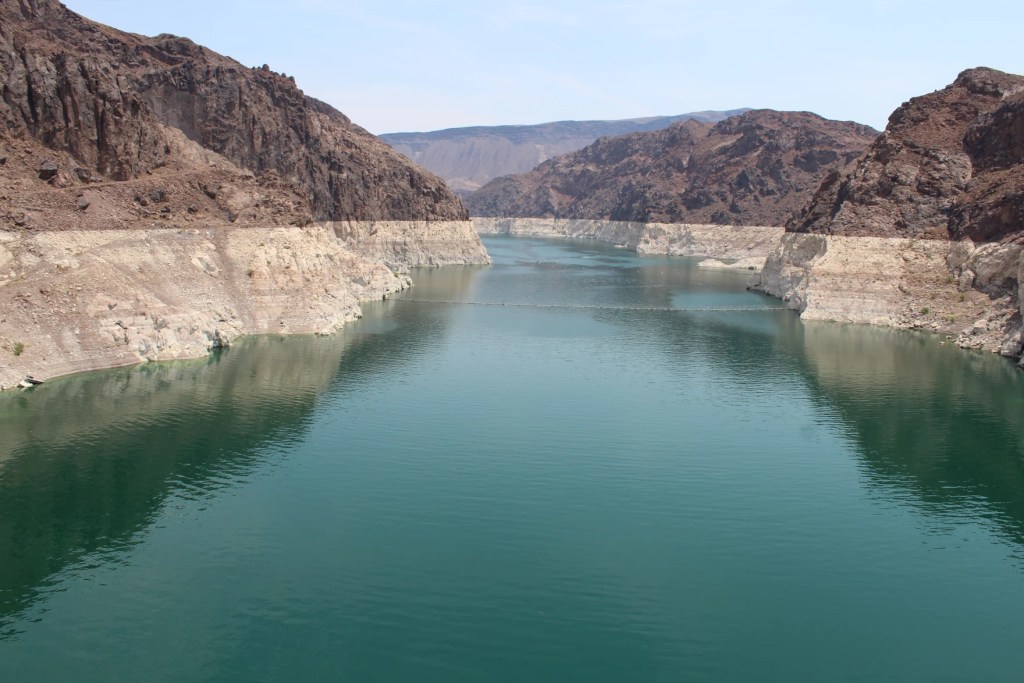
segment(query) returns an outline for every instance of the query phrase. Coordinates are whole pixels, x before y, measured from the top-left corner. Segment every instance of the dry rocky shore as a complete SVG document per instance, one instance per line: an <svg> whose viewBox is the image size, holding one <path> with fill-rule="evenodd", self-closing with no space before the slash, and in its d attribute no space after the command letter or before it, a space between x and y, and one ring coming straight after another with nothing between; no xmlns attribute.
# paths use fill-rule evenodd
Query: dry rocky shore
<svg viewBox="0 0 1024 683"><path fill-rule="evenodd" d="M81 18L54 0L0 0L0 331L0 388L12 387L28 374L42 380L72 372L147 361L200 356L246 333L329 333L359 315L359 301L379 299L410 284L409 267L489 262L465 208L440 179L408 161L328 105L303 95L292 79L263 67L249 68L184 39L166 35L149 38L122 32Z"/></svg>

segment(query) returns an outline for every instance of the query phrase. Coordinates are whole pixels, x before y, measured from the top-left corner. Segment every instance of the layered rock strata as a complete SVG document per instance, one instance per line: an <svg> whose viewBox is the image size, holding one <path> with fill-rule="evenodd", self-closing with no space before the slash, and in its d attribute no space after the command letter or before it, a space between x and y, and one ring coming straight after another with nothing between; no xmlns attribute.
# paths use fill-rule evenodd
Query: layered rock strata
<svg viewBox="0 0 1024 683"><path fill-rule="evenodd" d="M150 361L195 357L227 345L241 334L329 333L359 316L359 301L377 300L410 284L408 278L344 248L331 229L319 226L237 229L231 228L176 230L160 229L41 232L26 236L0 231L0 388L10 388L28 374L43 379L81 371Z"/></svg>
<svg viewBox="0 0 1024 683"><path fill-rule="evenodd" d="M906 329L922 329L947 335L962 347L1001 353L1013 357L1020 356L1022 348L1019 283L1021 276L1021 244L952 242L906 238L832 236L788 233L767 261L757 287L786 301L790 307L799 311L804 319L883 325ZM970 274L955 278L957 269Z"/></svg>
<svg viewBox="0 0 1024 683"><path fill-rule="evenodd" d="M404 271L411 267L440 266L490 263L489 258L471 221L338 221L326 223L346 247L363 256L386 264L395 271Z"/></svg>

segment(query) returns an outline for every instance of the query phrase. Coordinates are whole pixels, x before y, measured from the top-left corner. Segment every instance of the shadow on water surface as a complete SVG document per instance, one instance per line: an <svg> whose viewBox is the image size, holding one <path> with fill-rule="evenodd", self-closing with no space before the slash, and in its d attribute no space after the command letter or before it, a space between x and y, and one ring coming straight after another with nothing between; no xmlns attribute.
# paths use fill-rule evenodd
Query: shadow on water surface
<svg viewBox="0 0 1024 683"><path fill-rule="evenodd" d="M791 311L737 312L666 312L599 310L592 312L594 320L623 330L623 342L658 347L673 359L666 372L711 366L752 394L775 402L778 388L792 384L806 389L820 409L837 416L855 442L867 485L882 499L914 506L940 527L947 522L987 520L1014 547L1018 558L1024 545L1024 374L1010 361L995 355L964 351L934 335L859 325L803 322ZM576 277L552 288L553 275L527 289L524 297L568 298L570 286L585 282L595 299L614 305L622 302L604 296L638 289L633 295L643 306L683 308L716 304L775 307L779 301L745 290L746 272L699 270L692 259L643 257L587 241L530 239L487 241L497 263L520 264L546 258L564 269L576 269Z"/></svg>
<svg viewBox="0 0 1024 683"><path fill-rule="evenodd" d="M369 382L383 370L406 362L444 337L446 318L438 312L383 303L366 305L366 318L332 337L251 337L202 360L157 363L66 377L24 393L0 394L0 640L11 636L10 622L59 583L59 573L87 556L115 552L135 543L173 497L198 500L247 480L286 455L290 447L303 439L323 398ZM417 275L451 296L462 296L480 269L451 268Z"/></svg>
<svg viewBox="0 0 1024 683"><path fill-rule="evenodd" d="M676 360L665 371L681 371L680 367L708 365L764 400L777 400L776 388L795 383L806 388L819 408L837 415L856 443L867 484L884 499L912 505L937 523L985 519L1014 546L1018 558L1024 545L1024 375L1011 361L991 354L964 351L934 335L867 326L803 322L791 311L737 312L666 312L597 310L593 319L626 330L624 337L633 343L654 344ZM731 305L775 307L778 301L744 289L747 273L698 269L693 260L638 256L583 240L487 240L496 264L548 257L568 247L574 254L553 259L557 263L590 273L577 280L601 287L602 278L614 269L618 291L640 288L642 305L681 308L712 305L725 300ZM544 285L536 285L529 296L543 295ZM566 288L556 289L547 296L565 297Z"/></svg>

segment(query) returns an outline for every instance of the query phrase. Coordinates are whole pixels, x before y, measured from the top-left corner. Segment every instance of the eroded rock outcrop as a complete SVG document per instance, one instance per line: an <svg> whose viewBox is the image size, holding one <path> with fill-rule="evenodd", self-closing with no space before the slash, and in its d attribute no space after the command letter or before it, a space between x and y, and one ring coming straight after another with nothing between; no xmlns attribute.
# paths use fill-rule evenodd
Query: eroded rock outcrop
<svg viewBox="0 0 1024 683"><path fill-rule="evenodd" d="M806 317L929 329L950 335L961 345L1016 356L1021 354L1021 253L1024 246L1024 77L984 68L965 70L948 88L908 101L893 113L887 129L846 174L830 173L806 208L787 225L788 234L766 264L760 285L764 290L788 301Z"/></svg>
<svg viewBox="0 0 1024 683"><path fill-rule="evenodd" d="M439 178L414 165L330 106L303 94L292 79L263 68L250 68L181 37L165 35L149 38L122 32L82 18L54 0L0 0L0 81L3 85L0 119L10 134L32 137L50 149L65 152L102 177L123 181L168 164L171 151L160 123L183 132L188 139L222 156L238 167L257 174L273 171L308 194L315 220L465 220L467 211Z"/></svg>
<svg viewBox="0 0 1024 683"><path fill-rule="evenodd" d="M990 210L973 211L983 188L992 186L985 177L1012 169L1020 163L1013 151L1013 122L1019 119L1024 78L990 69L980 68L963 72L948 88L904 102L890 117L886 130L846 174L830 173L805 209L788 224L789 231L839 235L939 239L965 237L986 240L1020 229L1020 216L1008 216L1001 230L988 227L984 221L994 218ZM991 178L1006 192L1006 178Z"/></svg>

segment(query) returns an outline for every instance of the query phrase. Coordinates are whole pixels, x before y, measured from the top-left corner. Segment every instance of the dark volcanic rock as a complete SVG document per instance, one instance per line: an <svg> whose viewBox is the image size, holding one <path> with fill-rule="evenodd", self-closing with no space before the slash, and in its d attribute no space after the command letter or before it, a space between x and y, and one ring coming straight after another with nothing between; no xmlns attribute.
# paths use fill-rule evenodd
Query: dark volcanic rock
<svg viewBox="0 0 1024 683"><path fill-rule="evenodd" d="M49 180L56 177L58 175L59 169L56 163L50 159L41 163L38 169L38 175L41 180Z"/></svg>
<svg viewBox="0 0 1024 683"><path fill-rule="evenodd" d="M474 216L542 217L750 225L780 225L804 204L825 177L853 162L878 132L857 123L831 121L810 113L755 110L713 125L691 121L674 124L665 130L601 139L582 150L545 162L529 173L496 179L466 200Z"/></svg>
<svg viewBox="0 0 1024 683"><path fill-rule="evenodd" d="M34 139L53 150L65 153L105 179L128 180L167 165L172 146L165 127L178 128L191 140L257 175L272 172L292 183L310 198L312 214L316 219L463 219L467 211L440 179L420 169L328 105L302 94L292 79L265 69L251 69L185 39L167 35L148 38L122 32L84 19L54 0L0 0L0 127L7 135Z"/></svg>
<svg viewBox="0 0 1024 683"><path fill-rule="evenodd" d="M1014 94L1007 96L997 109L981 117L977 123L969 128L964 139L964 147L971 159L975 173L963 195L959 197L954 205L950 221L950 233L953 238L968 237L976 241L986 241L1000 239L1009 234L1024 230L1024 78L1020 78L1020 83L1014 87Z"/></svg>
<svg viewBox="0 0 1024 683"><path fill-rule="evenodd" d="M1024 211L1024 78L985 68L976 68L961 73L953 84L940 91L912 99L893 112L886 130L847 174L829 176L804 211L786 226L790 231L850 235L944 239L969 237L977 241L989 241L1021 229Z"/></svg>

